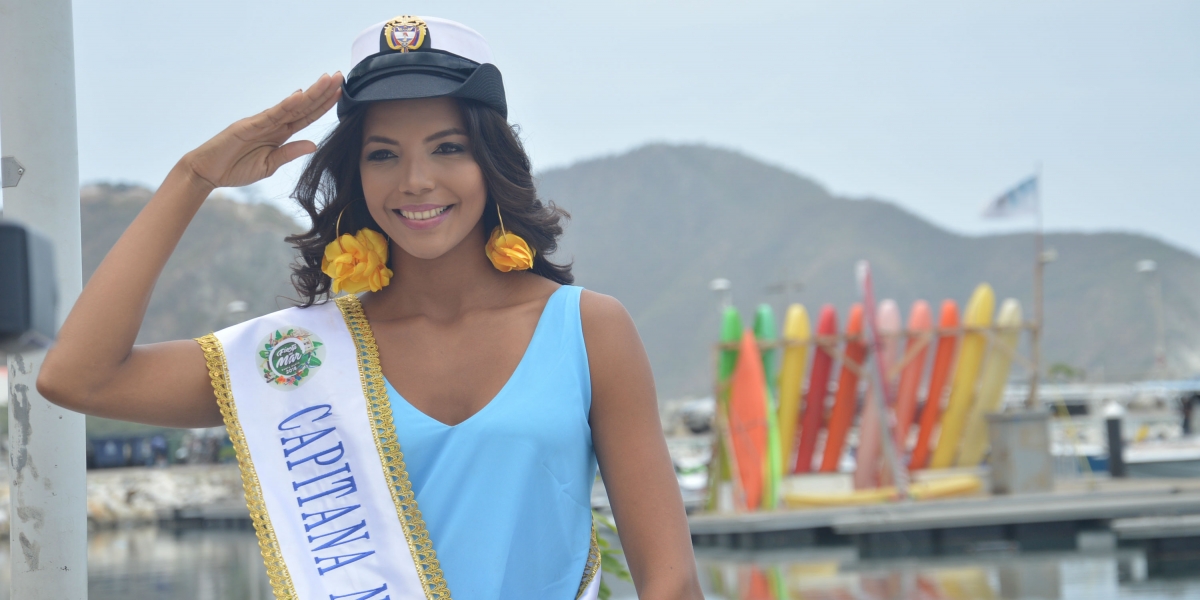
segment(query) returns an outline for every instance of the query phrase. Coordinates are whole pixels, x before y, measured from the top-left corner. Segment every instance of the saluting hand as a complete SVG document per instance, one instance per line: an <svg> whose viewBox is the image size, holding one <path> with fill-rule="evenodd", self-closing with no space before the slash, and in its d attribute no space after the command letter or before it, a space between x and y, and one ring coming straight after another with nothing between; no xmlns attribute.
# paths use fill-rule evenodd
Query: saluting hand
<svg viewBox="0 0 1200 600"><path fill-rule="evenodd" d="M343 77L339 72L332 76L324 74L306 91L298 90L276 105L256 115L239 120L184 157L184 162L196 177L215 188L245 186L270 176L282 165L315 151L317 146L311 141L303 140L285 143L293 135L315 121L331 108L339 99Z"/></svg>

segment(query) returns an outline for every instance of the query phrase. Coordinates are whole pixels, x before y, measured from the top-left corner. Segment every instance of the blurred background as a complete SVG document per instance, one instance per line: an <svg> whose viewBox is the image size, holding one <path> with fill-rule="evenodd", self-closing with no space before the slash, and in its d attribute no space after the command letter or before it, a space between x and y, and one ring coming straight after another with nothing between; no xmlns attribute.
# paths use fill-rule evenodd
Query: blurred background
<svg viewBox="0 0 1200 600"><path fill-rule="evenodd" d="M574 261L577 284L619 298L633 315L651 357L667 432L690 509L703 513L716 435L715 361L722 307L730 303L749 315L761 303L782 317L789 303L803 303L813 316L827 302L843 315L860 296L853 277L856 260L871 260L877 294L906 308L916 300L965 302L977 283L989 282L999 298L1016 298L1033 316L1036 221L1028 214L985 220L984 206L1029 177L1037 177L1046 252L1041 372L1046 404L1062 418L1052 424L1056 476L1082 498L1091 482L1110 479L1103 420L1110 405L1127 412L1126 442L1174 444L1166 462L1176 488L1200 477L1200 445L1189 444L1190 395L1200 391L1200 241L1195 225L1200 184L1200 6L1192 2L766 2L412 2L402 5L292 1L176 3L75 1L74 25L85 281L178 158L238 118L258 112L325 73L349 69L349 42L364 28L401 12L459 20L484 34L504 75L510 109L536 167L540 194L573 214L556 260ZM98 532L92 541L92 598L264 598L270 596L244 513L228 440L219 429L179 432L89 418L89 514ZM982 535L966 560L934 551L920 561L858 544L815 552L816 541L734 544L697 537L705 589L713 598L936 597L1166 598L1200 594L1200 579L1159 559L1162 543L1080 542L1078 526L1042 560L1017 535ZM219 190L193 223L158 284L139 343L193 337L291 305L287 235L307 227L289 199L300 164L248 188ZM1018 361L1011 371L1004 406L1020 406L1030 371ZM318 141L336 120L328 114L298 136ZM124 535L110 530L134 523L156 527ZM1200 551L1195 538L1186 538L1176 557ZM632 597L632 588L614 580L615 597ZM1134 511L1082 520L1159 515Z"/></svg>

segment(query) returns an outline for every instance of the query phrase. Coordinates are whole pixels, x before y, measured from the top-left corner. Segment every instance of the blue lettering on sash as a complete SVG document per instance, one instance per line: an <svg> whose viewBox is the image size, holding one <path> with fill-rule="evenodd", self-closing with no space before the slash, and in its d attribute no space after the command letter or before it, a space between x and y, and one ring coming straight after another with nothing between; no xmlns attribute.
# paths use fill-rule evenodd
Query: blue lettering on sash
<svg viewBox="0 0 1200 600"><path fill-rule="evenodd" d="M359 523L346 528L327 533L314 536L308 536L308 541L312 543L321 538L335 536L333 539L314 548L313 551L323 550L335 546L363 539L369 539L369 532L364 532L361 536L347 540L347 537L366 528L365 520Z"/></svg>
<svg viewBox="0 0 1200 600"><path fill-rule="evenodd" d="M322 404L304 408L283 419L276 428L282 432L293 432L280 438L283 453L288 470L302 476L292 482L293 491L300 492L296 497L298 507L303 508L305 504L325 497L342 498L357 493L358 488L351 471L350 460L346 456L346 449L338 434L336 427L305 429L306 425L315 423L333 415L332 405ZM319 576L349 565L375 554L375 550L357 544L349 549L362 551L330 556L316 556L317 552L357 542L369 543L370 535L364 518L357 523L347 522L341 519L359 508L361 504L354 503L341 507L300 513L307 537ZM350 598L354 600L371 600L388 590L385 582L382 587L340 596L330 595L331 600ZM307 447L308 455L294 460L288 460L294 453ZM380 600L390 600L390 596L383 596ZM335 468L325 469L338 463L342 463Z"/></svg>
<svg viewBox="0 0 1200 600"><path fill-rule="evenodd" d="M298 506L303 507L304 503L339 492L343 492L335 497L340 498L352 493L357 492L357 486L352 476L333 481L335 486L329 489L307 497L297 497ZM348 472L348 464L344 467ZM293 482L295 488L298 485Z"/></svg>
<svg viewBox="0 0 1200 600"><path fill-rule="evenodd" d="M335 431L335 428L331 427L329 428L320 430L316 432L302 434L292 437L285 437L280 440L282 445L285 446L284 451L284 456L288 457L293 453L299 450L321 438ZM287 444L295 440L300 440L300 444L288 449Z"/></svg>
<svg viewBox="0 0 1200 600"><path fill-rule="evenodd" d="M300 424L289 428L283 426L303 414L323 409L325 410L325 414L310 420L314 422L324 419L332 414L332 407L327 404L323 404L305 408L284 419L277 428L281 431L293 430L299 428Z"/></svg>
<svg viewBox="0 0 1200 600"><path fill-rule="evenodd" d="M322 474L301 482L293 482L293 491L298 491L300 487L328 478L339 473L350 473L350 468L348 462L341 467L333 471Z"/></svg>
<svg viewBox="0 0 1200 600"><path fill-rule="evenodd" d="M318 567L318 573L322 576L331 571L353 563L376 553L372 550L365 552L327 557L318 557L314 559ZM321 567L320 564L326 561L334 561L333 565Z"/></svg>
<svg viewBox="0 0 1200 600"><path fill-rule="evenodd" d="M301 518L306 521L311 517L320 515L321 519L315 523L311 524L305 524L305 531L309 532L314 528L324 524L344 515L361 507L357 504L352 506L311 513L302 513ZM332 512L334 516L327 516Z"/></svg>
<svg viewBox="0 0 1200 600"><path fill-rule="evenodd" d="M344 448L342 442L339 441L335 446L315 453L299 460L286 462L290 472L294 467L311 460L322 466L327 466L340 460L344 455ZM324 458L329 454L334 452L338 453L332 458Z"/></svg>
<svg viewBox="0 0 1200 600"><path fill-rule="evenodd" d="M374 589L361 592L356 592L344 595L330 595L330 600L339 600L353 597L352 600L370 600L379 594L387 590L387 585L385 582L381 587ZM378 600L390 600L390 594L389 596L385 596Z"/></svg>

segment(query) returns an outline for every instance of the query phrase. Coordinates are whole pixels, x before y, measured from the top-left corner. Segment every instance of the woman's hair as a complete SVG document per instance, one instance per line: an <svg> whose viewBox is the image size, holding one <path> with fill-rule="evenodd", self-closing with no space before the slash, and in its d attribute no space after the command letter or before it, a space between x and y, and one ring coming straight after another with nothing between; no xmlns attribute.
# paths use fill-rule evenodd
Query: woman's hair
<svg viewBox="0 0 1200 600"><path fill-rule="evenodd" d="M292 281L306 308L330 295L331 279L320 270L325 246L335 238L335 226L343 233L354 233L365 226L383 233L366 207L359 168L366 108L348 113L332 132L323 139L298 180L293 196L312 221L311 230L285 238L299 251L299 258L293 265ZM470 142L472 153L482 172L488 198L483 213L484 231L489 232L499 223L495 206L503 213L505 229L520 234L536 252L532 272L563 285L573 283L572 266L552 263L545 257L557 250L557 239L563 232L561 220L570 216L552 202L544 203L538 198L531 173L531 164L515 129L495 110L475 101L457 99ZM342 222L337 226L339 212Z"/></svg>

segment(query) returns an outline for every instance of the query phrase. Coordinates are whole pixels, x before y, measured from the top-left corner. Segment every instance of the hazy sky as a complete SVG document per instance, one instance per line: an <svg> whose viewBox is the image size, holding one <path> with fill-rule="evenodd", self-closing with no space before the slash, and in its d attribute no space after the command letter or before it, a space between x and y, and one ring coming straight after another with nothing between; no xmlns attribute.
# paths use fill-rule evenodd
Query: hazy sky
<svg viewBox="0 0 1200 600"><path fill-rule="evenodd" d="M657 141L700 142L732 148L814 178L839 194L884 197L957 232L982 232L1029 226L1029 221L989 222L978 217L981 204L1042 165L1047 228L1059 230L1129 230L1149 233L1200 253L1200 3L1183 1L929 2L925 1L633 2L315 2L306 0L173 2L76 0L74 21L82 180L123 180L155 186L177 158L235 119L259 111L325 72L348 68L350 42L362 28L401 13L437 15L467 23L488 38L506 81L512 120L520 124L536 167L544 169ZM296 176L293 168L258 186L261 196L284 198ZM304 133L316 138L334 121L328 116Z"/></svg>

